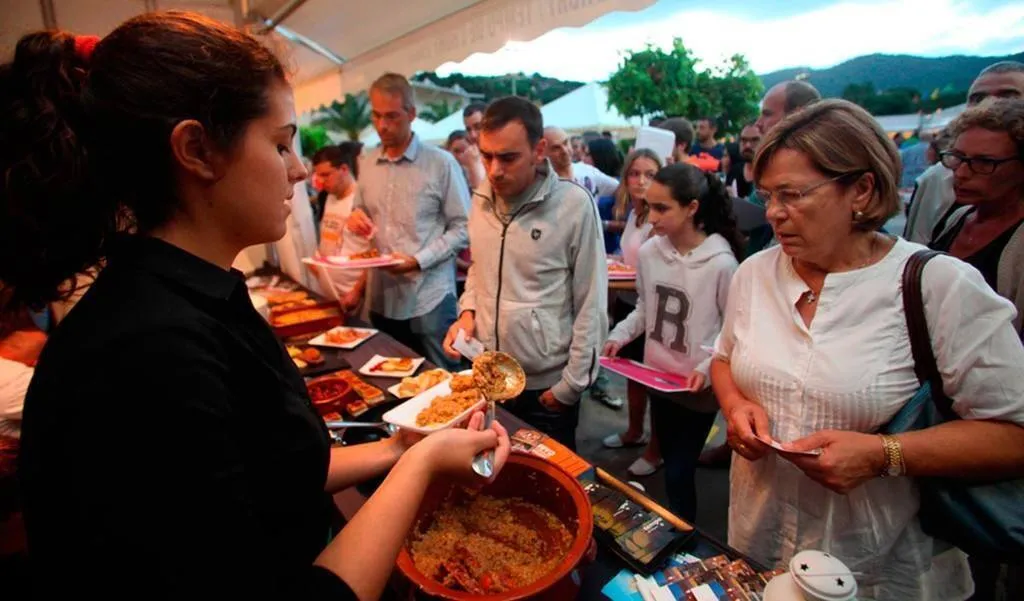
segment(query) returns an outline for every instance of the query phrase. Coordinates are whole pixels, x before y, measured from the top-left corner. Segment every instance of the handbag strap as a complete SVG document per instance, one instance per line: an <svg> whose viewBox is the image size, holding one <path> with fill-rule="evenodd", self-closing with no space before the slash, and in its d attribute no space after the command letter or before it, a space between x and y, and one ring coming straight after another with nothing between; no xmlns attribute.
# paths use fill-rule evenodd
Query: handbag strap
<svg viewBox="0 0 1024 601"><path fill-rule="evenodd" d="M952 408L952 400L944 393L942 381L932 347L924 306L922 287L922 275L924 268L929 261L942 253L932 250L922 250L914 253L907 261L902 276L902 288L903 304L915 367L915 374L922 384L929 383L931 387L931 397L939 411L947 420L958 418Z"/></svg>

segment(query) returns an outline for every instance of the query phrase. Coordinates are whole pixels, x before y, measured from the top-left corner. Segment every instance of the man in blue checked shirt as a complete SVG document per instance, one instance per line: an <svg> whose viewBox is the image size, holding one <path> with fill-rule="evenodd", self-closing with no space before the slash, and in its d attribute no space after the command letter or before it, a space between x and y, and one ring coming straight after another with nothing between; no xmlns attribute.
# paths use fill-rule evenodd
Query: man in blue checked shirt
<svg viewBox="0 0 1024 601"><path fill-rule="evenodd" d="M402 262L392 267L372 270L342 302L346 307L357 305L366 288L371 320L374 326L415 350L440 367L454 369L457 363L445 356L441 345L448 328L456 320L455 255L468 245L467 222L468 193L459 164L449 153L420 141L410 128L416 114L412 87L404 77L389 72L377 79L370 88L371 119L380 139L380 147L364 154L360 163L359 190L348 226L356 234L372 237L381 253L392 255Z"/></svg>

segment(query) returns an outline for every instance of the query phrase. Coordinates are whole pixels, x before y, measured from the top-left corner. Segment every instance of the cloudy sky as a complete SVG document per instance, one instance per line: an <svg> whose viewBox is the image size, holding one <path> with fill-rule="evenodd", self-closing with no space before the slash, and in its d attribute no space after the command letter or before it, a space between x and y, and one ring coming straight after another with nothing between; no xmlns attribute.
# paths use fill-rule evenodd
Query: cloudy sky
<svg viewBox="0 0 1024 601"><path fill-rule="evenodd" d="M616 69L623 50L643 48L646 43L667 47L676 35L702 60L713 63L736 52L744 54L758 74L796 66L828 67L856 56L873 53L943 56L952 54L1001 55L1024 51L1024 2L981 0L771 0L714 0L705 3L692 0L661 0L642 12L608 14L582 28L554 30L530 42L512 44L496 54L476 54L459 63L447 63L437 70L443 75L453 71L470 74L495 75L522 71L566 79L589 81L604 79Z"/></svg>

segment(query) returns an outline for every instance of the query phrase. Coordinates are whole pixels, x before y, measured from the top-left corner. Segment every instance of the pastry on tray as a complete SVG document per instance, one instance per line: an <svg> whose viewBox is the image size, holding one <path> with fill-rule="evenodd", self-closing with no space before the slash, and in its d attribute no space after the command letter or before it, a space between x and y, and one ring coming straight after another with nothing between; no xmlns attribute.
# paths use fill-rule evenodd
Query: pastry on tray
<svg viewBox="0 0 1024 601"><path fill-rule="evenodd" d="M409 371L413 369L415 364L413 358L403 358L394 357L390 358L386 358L371 367L369 371L378 372L396 372L400 373Z"/></svg>
<svg viewBox="0 0 1024 601"><path fill-rule="evenodd" d="M450 373L443 369L434 369L425 371L417 376L403 378L398 388L398 396L404 398L415 396L452 377Z"/></svg>

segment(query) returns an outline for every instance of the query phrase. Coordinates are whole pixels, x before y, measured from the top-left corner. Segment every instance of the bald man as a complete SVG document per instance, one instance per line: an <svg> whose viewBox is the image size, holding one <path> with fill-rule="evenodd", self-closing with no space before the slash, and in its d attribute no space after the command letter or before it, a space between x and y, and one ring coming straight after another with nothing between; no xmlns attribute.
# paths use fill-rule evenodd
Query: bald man
<svg viewBox="0 0 1024 601"><path fill-rule="evenodd" d="M544 132L544 138L547 142L547 156L556 172L561 178L573 181L587 189L595 200L604 196L613 196L620 182L615 178L605 174L593 166L580 162L574 163L570 137L559 127L545 127Z"/></svg>
<svg viewBox="0 0 1024 601"><path fill-rule="evenodd" d="M763 98L761 105L761 114L756 124L763 134L766 134L772 129L785 117L799 109L822 98L820 94L810 83L795 80L780 83L772 87Z"/></svg>

